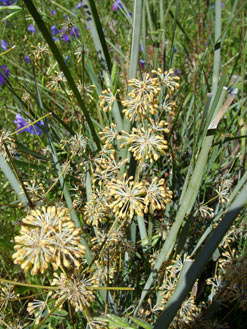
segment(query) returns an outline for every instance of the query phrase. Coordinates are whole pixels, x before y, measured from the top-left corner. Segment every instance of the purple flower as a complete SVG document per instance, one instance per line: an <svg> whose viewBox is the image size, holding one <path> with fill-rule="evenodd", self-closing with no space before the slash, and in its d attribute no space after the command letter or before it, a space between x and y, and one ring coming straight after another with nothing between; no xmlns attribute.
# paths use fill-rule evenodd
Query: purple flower
<svg viewBox="0 0 247 329"><path fill-rule="evenodd" d="M115 0L114 4L111 6L112 10L115 12L119 9L117 8L123 9L123 7L120 0Z"/></svg>
<svg viewBox="0 0 247 329"><path fill-rule="evenodd" d="M2 65L0 71L0 86L2 86L5 82L6 77L8 77L10 72L6 65Z"/></svg>
<svg viewBox="0 0 247 329"><path fill-rule="evenodd" d="M6 51L8 48L8 42L3 40L0 41L1 43L1 47L3 51Z"/></svg>
<svg viewBox="0 0 247 329"><path fill-rule="evenodd" d="M12 1L10 0L0 0L1 6L8 6L12 4Z"/></svg>
<svg viewBox="0 0 247 329"><path fill-rule="evenodd" d="M56 25L54 25L49 29L51 29L52 35L57 35L59 32L57 28L56 29Z"/></svg>
<svg viewBox="0 0 247 329"><path fill-rule="evenodd" d="M24 131L26 131L32 134L33 135L39 135L39 136L43 133L42 129L39 128L39 126L43 126L44 124L45 123L41 120L35 124L24 129L17 133L20 133ZM16 114L14 122L16 125L17 130L23 128L28 125L27 121L23 118L21 114L17 113L19 114Z"/></svg>
<svg viewBox="0 0 247 329"><path fill-rule="evenodd" d="M67 55L65 58L65 64L70 64L71 62L71 57Z"/></svg>
<svg viewBox="0 0 247 329"><path fill-rule="evenodd" d="M145 60L141 59L140 59L139 63L140 63L141 68L143 68L145 64Z"/></svg>
<svg viewBox="0 0 247 329"><path fill-rule="evenodd" d="M37 33L36 29L33 24L30 24L27 29L29 32L33 33Z"/></svg>
<svg viewBox="0 0 247 329"><path fill-rule="evenodd" d="M80 2L76 5L76 9L78 9L82 8L82 1Z"/></svg>
<svg viewBox="0 0 247 329"><path fill-rule="evenodd" d="M72 29L69 30L69 32L71 36L79 38L80 37L79 32L79 28L78 30L77 26L73 26Z"/></svg>
<svg viewBox="0 0 247 329"><path fill-rule="evenodd" d="M62 36L63 39L67 44L70 40L69 35L66 33L65 32Z"/></svg>
<svg viewBox="0 0 247 329"><path fill-rule="evenodd" d="M139 48L139 52L142 52L143 50L143 48L141 44L140 44Z"/></svg>
<svg viewBox="0 0 247 329"><path fill-rule="evenodd" d="M25 62L29 64L31 64L31 61L28 54L27 53L24 57Z"/></svg>
<svg viewBox="0 0 247 329"><path fill-rule="evenodd" d="M175 70L175 75L179 76L181 73L182 72L178 69Z"/></svg>
<svg viewBox="0 0 247 329"><path fill-rule="evenodd" d="M53 16L57 13L56 12L54 9L50 9L50 15Z"/></svg>

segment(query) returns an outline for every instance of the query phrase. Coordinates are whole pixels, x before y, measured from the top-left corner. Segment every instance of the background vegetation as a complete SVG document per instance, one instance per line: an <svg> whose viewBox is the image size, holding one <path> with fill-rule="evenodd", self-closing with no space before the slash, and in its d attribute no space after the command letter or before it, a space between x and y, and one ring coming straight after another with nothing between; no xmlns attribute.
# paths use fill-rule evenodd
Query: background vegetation
<svg viewBox="0 0 247 329"><path fill-rule="evenodd" d="M0 208L0 328L245 328L247 303L246 282L246 200L247 196L246 151L246 4L244 0L208 1L157 0L107 1L0 0L1 31L0 36L0 114Z"/></svg>

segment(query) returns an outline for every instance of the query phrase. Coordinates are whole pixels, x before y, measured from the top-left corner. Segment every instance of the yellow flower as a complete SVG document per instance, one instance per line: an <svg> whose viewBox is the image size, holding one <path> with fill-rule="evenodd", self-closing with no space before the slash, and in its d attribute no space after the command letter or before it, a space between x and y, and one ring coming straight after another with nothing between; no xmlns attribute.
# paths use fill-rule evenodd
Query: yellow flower
<svg viewBox="0 0 247 329"><path fill-rule="evenodd" d="M152 209L155 210L164 210L167 204L171 202L172 195L172 191L169 190L169 188L164 186L164 179L160 179L159 182L157 177L154 177L150 185L147 186L147 188L146 195L144 200L145 204L145 214L146 212L147 214L149 205L151 205Z"/></svg>
<svg viewBox="0 0 247 329"><path fill-rule="evenodd" d="M57 289L55 291L52 295L53 298L56 299L56 304L59 304L63 299L63 303L67 301L74 307L76 312L80 311L84 311L94 300L95 296L93 290L87 288L92 286L92 282L95 278L87 279L78 272L77 272L68 277L63 273L60 274L60 276L56 273L54 274L54 278L51 284L52 286L56 286Z"/></svg>
<svg viewBox="0 0 247 329"><path fill-rule="evenodd" d="M166 150L168 149L167 142L162 135L157 134L152 128L145 129L143 127L140 129L133 128L131 134L129 134L124 131L122 132L122 136L119 137L119 139L125 139L126 141L120 145L121 149L127 145L131 146L127 149L133 153L136 160L148 159L152 162L158 160L161 154L166 154Z"/></svg>
<svg viewBox="0 0 247 329"><path fill-rule="evenodd" d="M49 208L42 207L41 209L31 210L30 214L21 221L25 224L21 226L20 235L15 238L15 244L14 248L16 251L13 255L14 263L21 264L21 267L26 271L32 268L31 274L34 275L39 272L44 273L47 269L50 262L56 270L60 266L70 267L73 263L77 268L81 263L77 260L85 255L85 247L80 243L81 237L81 230L75 227L74 223L69 216L69 211L65 208L47 207Z"/></svg>

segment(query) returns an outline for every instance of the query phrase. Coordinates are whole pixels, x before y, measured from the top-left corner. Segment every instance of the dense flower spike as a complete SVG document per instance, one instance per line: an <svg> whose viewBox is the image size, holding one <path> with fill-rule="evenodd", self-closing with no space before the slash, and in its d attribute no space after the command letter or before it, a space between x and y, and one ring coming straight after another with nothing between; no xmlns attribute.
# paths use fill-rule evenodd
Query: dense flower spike
<svg viewBox="0 0 247 329"><path fill-rule="evenodd" d="M20 231L20 235L15 238L15 247L16 253L13 254L14 262L20 264L22 268L27 271L32 267L31 274L34 275L39 272L44 273L48 267L48 264L51 263L55 269L62 266L69 267L73 264L76 267L80 266L79 259L83 257L85 253L85 247L80 244L80 229L76 228L69 216L68 210L65 208L47 207L49 208L42 207L41 209L31 210L30 214L28 215L22 220L23 224Z"/></svg>

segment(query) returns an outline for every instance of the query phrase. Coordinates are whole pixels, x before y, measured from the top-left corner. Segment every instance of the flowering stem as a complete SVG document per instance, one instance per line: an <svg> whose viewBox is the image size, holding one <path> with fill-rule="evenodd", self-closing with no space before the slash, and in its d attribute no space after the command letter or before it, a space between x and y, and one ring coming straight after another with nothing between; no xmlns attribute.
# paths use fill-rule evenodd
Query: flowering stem
<svg viewBox="0 0 247 329"><path fill-rule="evenodd" d="M1 278L0 277L0 282L7 283L11 284L15 286L15 285L19 286L23 286L33 288L41 289L52 290L56 290L57 288L58 287L49 286L45 286L32 284L26 283L22 283L14 281Z"/></svg>

